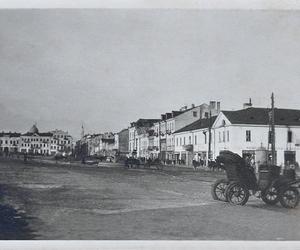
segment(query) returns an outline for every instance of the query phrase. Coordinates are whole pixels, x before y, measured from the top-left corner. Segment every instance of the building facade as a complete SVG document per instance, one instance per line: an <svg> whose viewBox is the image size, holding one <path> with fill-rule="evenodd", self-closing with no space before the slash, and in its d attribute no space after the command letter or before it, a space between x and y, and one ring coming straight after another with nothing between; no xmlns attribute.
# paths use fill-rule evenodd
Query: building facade
<svg viewBox="0 0 300 250"><path fill-rule="evenodd" d="M22 134L13 132L15 133L10 132L6 133L5 132L1 132L0 135L0 153L3 154L8 155L11 153L15 153L19 151L20 141L21 141L20 138L21 135Z"/></svg>
<svg viewBox="0 0 300 250"><path fill-rule="evenodd" d="M149 135L153 136L154 132L154 124L160 121L160 119L140 119L135 122L132 122L128 130L129 132L129 141L128 145L130 154L135 156L144 158L148 157L150 153L148 152L149 142ZM154 138L151 138L152 141L151 144L153 143L154 145Z"/></svg>
<svg viewBox="0 0 300 250"><path fill-rule="evenodd" d="M37 154L47 155L62 154L71 154L73 147L73 141L71 136L66 132L60 130L56 130L51 132L43 132L42 134L34 124L29 131L23 134L19 133L4 133L0 134L0 151L2 148L3 152L7 152Z"/></svg>
<svg viewBox="0 0 300 250"><path fill-rule="evenodd" d="M243 157L250 157L256 165L263 163L259 156L259 152L263 151L270 155L271 146L270 125L270 109L262 108L256 108L249 106L244 109L235 111L221 111L218 116L212 117L209 123L209 119L203 119L193 123L175 132L175 153L179 162L190 166L193 159L207 161L209 148L209 127L211 122L211 144L210 146L212 159L214 159L219 155L221 151L229 150L238 154ZM293 164L300 161L300 110L284 109L276 109L274 110L275 118L275 139L276 165L282 165Z"/></svg>

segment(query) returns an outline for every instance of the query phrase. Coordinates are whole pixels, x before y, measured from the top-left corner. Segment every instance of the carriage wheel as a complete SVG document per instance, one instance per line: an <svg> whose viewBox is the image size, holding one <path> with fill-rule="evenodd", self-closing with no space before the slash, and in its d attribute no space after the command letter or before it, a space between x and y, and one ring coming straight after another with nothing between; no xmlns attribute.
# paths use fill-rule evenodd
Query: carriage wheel
<svg viewBox="0 0 300 250"><path fill-rule="evenodd" d="M228 185L225 192L226 192L226 197L228 201L232 204L239 205L245 205L247 202L249 198L250 194L248 189L239 183L237 182L235 182Z"/></svg>
<svg viewBox="0 0 300 250"><path fill-rule="evenodd" d="M297 188L291 187L289 187L285 189L280 193L280 195L279 199L282 206L286 208L294 208L298 205L299 201L299 193Z"/></svg>
<svg viewBox="0 0 300 250"><path fill-rule="evenodd" d="M214 200L218 200L227 202L227 200L225 192L227 186L229 182L227 179L219 179L212 185L211 192L212 196Z"/></svg>
<svg viewBox="0 0 300 250"><path fill-rule="evenodd" d="M267 204L271 205L275 205L279 200L279 193L277 189L274 187L272 186L266 189L267 190L262 191L261 196L262 200Z"/></svg>

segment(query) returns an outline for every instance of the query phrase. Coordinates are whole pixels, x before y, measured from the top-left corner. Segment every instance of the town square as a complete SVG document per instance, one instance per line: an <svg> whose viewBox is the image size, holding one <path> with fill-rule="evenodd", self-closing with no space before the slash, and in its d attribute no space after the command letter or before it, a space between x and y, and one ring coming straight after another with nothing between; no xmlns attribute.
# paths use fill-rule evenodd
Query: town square
<svg viewBox="0 0 300 250"><path fill-rule="evenodd" d="M297 242L300 238L300 193L300 100L299 96L300 62L300 11L282 10L241 10L161 8L102 8L98 9L72 8L48 9L0 9L0 240L48 241L57 240L138 241L246 241Z"/></svg>

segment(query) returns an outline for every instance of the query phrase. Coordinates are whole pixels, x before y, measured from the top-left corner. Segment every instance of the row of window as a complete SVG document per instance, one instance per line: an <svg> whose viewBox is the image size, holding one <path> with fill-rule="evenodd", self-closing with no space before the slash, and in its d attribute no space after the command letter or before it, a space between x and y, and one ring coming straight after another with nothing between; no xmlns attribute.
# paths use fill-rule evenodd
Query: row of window
<svg viewBox="0 0 300 250"><path fill-rule="evenodd" d="M49 142L49 138L23 138L21 139L25 142L36 141L36 142L41 141L39 142L45 141Z"/></svg>
<svg viewBox="0 0 300 250"><path fill-rule="evenodd" d="M292 138L293 136L292 131L287 131L287 143L292 143ZM246 142L250 142L252 141L251 136L251 130L246 130ZM269 131L268 142L271 143L272 141L272 133L273 132Z"/></svg>
<svg viewBox="0 0 300 250"><path fill-rule="evenodd" d="M19 141L11 141L10 139L9 143L8 142L8 140L0 140L0 144L8 144L12 144L10 145L15 144L13 145L18 144L19 144Z"/></svg>
<svg viewBox="0 0 300 250"><path fill-rule="evenodd" d="M186 141L186 137L181 138L180 136L180 138L176 138L176 146L179 146L186 145ZM198 138L196 134L194 137L194 145L197 145L198 142L197 141ZM192 136L189 136L188 138L188 142L187 144L193 144L192 141ZM207 142L207 136L205 132L204 137L204 144L208 143Z"/></svg>
<svg viewBox="0 0 300 250"><path fill-rule="evenodd" d="M219 136L219 143L227 141L228 142L229 142L230 136L228 129L225 133L225 131L222 132L220 130L218 134ZM250 142L252 141L251 134L251 130L246 130L246 132L245 136L246 142ZM292 131L288 131L287 134L287 142L290 143L292 142ZM184 136L183 140L183 144L181 139L181 137L179 142L177 137L176 141L176 146L180 145L186 145L185 138ZM271 143L272 139L272 134L270 130L269 135L269 143ZM195 134L194 140L194 144L197 145L197 137ZM187 144L192 144L191 137L190 135L189 137L189 143ZM206 133L205 135L205 145L206 143Z"/></svg>
<svg viewBox="0 0 300 250"><path fill-rule="evenodd" d="M222 134L221 131L219 131L219 142L225 142L227 140L228 143L229 141L229 132L227 129L226 133L224 130Z"/></svg>

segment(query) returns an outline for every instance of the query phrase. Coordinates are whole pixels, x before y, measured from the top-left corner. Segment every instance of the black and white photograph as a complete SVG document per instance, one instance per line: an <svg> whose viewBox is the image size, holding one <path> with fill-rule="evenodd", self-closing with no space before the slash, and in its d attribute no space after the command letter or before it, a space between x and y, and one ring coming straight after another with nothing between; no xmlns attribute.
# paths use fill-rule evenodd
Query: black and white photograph
<svg viewBox="0 0 300 250"><path fill-rule="evenodd" d="M204 1L177 2L177 5L150 5L146 9L140 4L130 5L116 4L97 6L62 6L58 3L50 8L38 5L0 6L0 244L11 242L44 242L49 248L53 241L79 241L77 248L84 241L109 242L113 245L129 241L136 244L146 241L155 249L155 242L165 242L161 249L177 249L166 243L170 241L183 245L184 240L194 243L216 242L209 249L224 249L221 244L240 242L244 245L268 241L281 244L288 249L299 247L300 233L300 208L299 204L300 172L300 10L280 4L271 5L271 1L257 1L253 8L211 5ZM145 249L134 244L135 249ZM199 249L195 244L189 249Z"/></svg>

